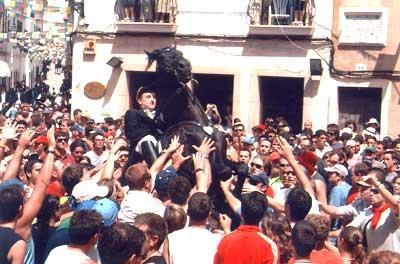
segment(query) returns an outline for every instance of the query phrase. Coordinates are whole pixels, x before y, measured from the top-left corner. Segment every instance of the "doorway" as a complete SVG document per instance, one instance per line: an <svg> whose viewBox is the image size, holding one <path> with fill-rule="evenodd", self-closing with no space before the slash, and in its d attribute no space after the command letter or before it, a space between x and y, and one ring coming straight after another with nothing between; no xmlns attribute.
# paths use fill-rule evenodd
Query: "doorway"
<svg viewBox="0 0 400 264"><path fill-rule="evenodd" d="M288 121L289 125L295 133L300 133L302 126L303 100L304 92L304 78L273 77L259 77L260 85L260 96L261 104L262 122L268 117L276 118L281 117Z"/></svg>
<svg viewBox="0 0 400 264"><path fill-rule="evenodd" d="M194 78L198 81L198 86L196 90L195 89L195 94L199 100L205 110L206 104L214 104L216 105L221 116L223 126L224 125L229 125L230 119L232 115L232 106L234 75L212 74L194 74Z"/></svg>
<svg viewBox="0 0 400 264"><path fill-rule="evenodd" d="M339 126L344 128L344 125L347 120L354 120L356 123L360 133L364 127L364 124L371 118L376 118L378 121L381 120L381 112L382 88L372 88L350 87L338 87L339 113Z"/></svg>

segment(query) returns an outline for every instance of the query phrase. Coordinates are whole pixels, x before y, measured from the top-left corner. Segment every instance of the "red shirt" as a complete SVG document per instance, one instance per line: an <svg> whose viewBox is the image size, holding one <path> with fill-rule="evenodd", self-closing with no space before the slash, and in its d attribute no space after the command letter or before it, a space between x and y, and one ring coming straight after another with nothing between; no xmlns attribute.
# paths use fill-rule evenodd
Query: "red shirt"
<svg viewBox="0 0 400 264"><path fill-rule="evenodd" d="M323 250L313 250L310 255L310 261L314 264L342 264L344 263L342 259L339 254L337 254L325 248L321 249ZM289 264L293 264L294 262L294 258L289 259Z"/></svg>
<svg viewBox="0 0 400 264"><path fill-rule="evenodd" d="M220 264L224 263L231 264L242 264L244 263L249 264L274 264L278 263L279 257L279 253L277 245L270 239L261 233L257 226L241 225L233 232L222 239L218 246L216 254L214 258L214 264Z"/></svg>

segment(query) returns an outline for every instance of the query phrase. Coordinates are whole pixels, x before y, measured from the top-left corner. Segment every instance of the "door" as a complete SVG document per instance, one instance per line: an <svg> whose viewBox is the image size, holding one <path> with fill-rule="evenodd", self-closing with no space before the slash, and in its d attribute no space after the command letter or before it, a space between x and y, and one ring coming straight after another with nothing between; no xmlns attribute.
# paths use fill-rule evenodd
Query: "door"
<svg viewBox="0 0 400 264"><path fill-rule="evenodd" d="M357 126L360 133L364 127L365 123L371 118L375 118L380 122L381 112L382 88L372 88L350 87L338 87L339 99L339 126L343 127L345 122L350 119L356 121Z"/></svg>

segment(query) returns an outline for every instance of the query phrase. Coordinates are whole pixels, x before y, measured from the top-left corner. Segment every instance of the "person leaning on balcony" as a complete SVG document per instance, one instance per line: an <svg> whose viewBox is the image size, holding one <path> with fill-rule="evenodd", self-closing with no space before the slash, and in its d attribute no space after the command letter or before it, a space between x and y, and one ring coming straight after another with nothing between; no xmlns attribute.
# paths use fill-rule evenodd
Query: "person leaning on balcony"
<svg viewBox="0 0 400 264"><path fill-rule="evenodd" d="M156 11L156 21L160 23L171 23L169 22L175 23L175 18L177 10L177 0L157 0Z"/></svg>
<svg viewBox="0 0 400 264"><path fill-rule="evenodd" d="M124 20L130 20L134 21L135 19L135 14L134 9L136 2L136 0L123 0L123 3L125 15Z"/></svg>

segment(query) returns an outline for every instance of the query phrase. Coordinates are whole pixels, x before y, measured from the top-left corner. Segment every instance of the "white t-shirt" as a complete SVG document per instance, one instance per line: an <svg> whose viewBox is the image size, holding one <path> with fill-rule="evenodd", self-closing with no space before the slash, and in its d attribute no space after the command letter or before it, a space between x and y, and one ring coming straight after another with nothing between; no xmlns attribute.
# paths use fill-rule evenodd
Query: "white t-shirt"
<svg viewBox="0 0 400 264"><path fill-rule="evenodd" d="M118 219L122 222L133 224L134 219L137 215L145 213L154 213L159 215L163 218L165 207L161 201L155 198L150 194L144 191L130 190L125 197L121 204L121 208L118 214Z"/></svg>
<svg viewBox="0 0 400 264"><path fill-rule="evenodd" d="M83 252L77 249L70 248L68 245L64 245L55 248L51 251L48 257L45 262L45 264L73 264L71 263L78 264L95 264L95 262L87 255Z"/></svg>
<svg viewBox="0 0 400 264"><path fill-rule="evenodd" d="M105 162L108 158L109 156L109 152L110 151L106 150L99 156L93 151L89 151L83 155L89 158L90 158L91 162L92 165L97 167L98 166Z"/></svg>
<svg viewBox="0 0 400 264"><path fill-rule="evenodd" d="M356 227L363 231L366 224L367 226L366 230L366 234L368 249L368 254L373 250L381 251L383 250L387 250L396 252L400 252L400 221L399 216L396 217L390 208L387 209L382 213L376 228L375 230L372 229L370 220L374 216L371 208L360 213L349 225Z"/></svg>
<svg viewBox="0 0 400 264"><path fill-rule="evenodd" d="M218 245L222 237L220 235L214 234L207 230L203 228L193 227L188 227L183 229L176 231L168 235L169 248L170 260L170 264L185 264L189 263L194 264L198 263L201 264L212 264Z"/></svg>

